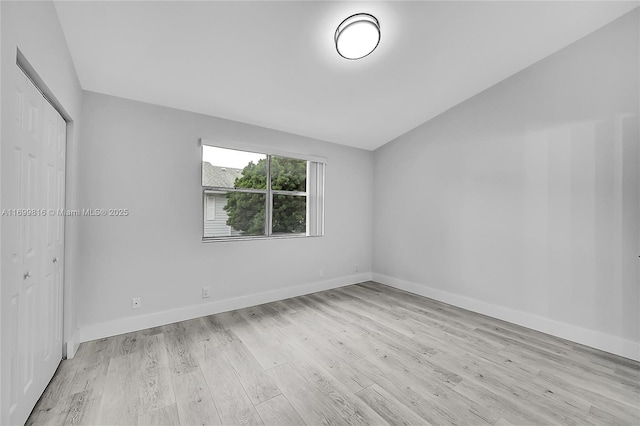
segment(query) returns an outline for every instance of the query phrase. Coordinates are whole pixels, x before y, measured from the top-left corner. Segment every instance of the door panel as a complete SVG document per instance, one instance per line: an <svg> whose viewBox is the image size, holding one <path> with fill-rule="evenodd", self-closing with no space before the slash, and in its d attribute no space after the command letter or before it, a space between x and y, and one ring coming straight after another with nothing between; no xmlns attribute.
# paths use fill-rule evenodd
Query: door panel
<svg viewBox="0 0 640 426"><path fill-rule="evenodd" d="M37 326L41 321L41 287L40 261L41 249L41 221L39 216L23 214L19 216L21 220L23 252L23 264L20 278L21 283L19 290L22 300L19 312L19 323L18 334L21 368L17 371L19 375L19 399L15 415L24 416L29 407L25 402L31 401L38 396L38 372L34 371L36 366L35 357L40 348L36 334ZM34 85L28 79L26 83L23 114L26 119L22 134L18 139L22 139L23 159L19 204L18 208L32 211L43 207L41 200L41 160L43 148L41 139L42 115L44 99Z"/></svg>
<svg viewBox="0 0 640 426"><path fill-rule="evenodd" d="M64 262L59 261L60 264L56 271L54 283L55 298L54 302L55 310L55 318L57 319L54 323L56 328L56 332L54 342L53 351L58 359L53 370L54 374L62 355L63 349L63 296Z"/></svg>
<svg viewBox="0 0 640 426"><path fill-rule="evenodd" d="M21 327L20 314L20 294L18 293L11 298L9 313L8 329L3 331L3 337L8 330L9 336L7 340L9 347L9 361L10 369L8 373L9 377L8 383L10 384L9 395L9 412L11 416L15 412L20 400L19 383L19 376L17 373L19 370L19 358L20 350L17 330ZM3 318L2 324L8 323ZM3 377L6 377L7 372L3 372ZM7 358L3 353L3 361Z"/></svg>
<svg viewBox="0 0 640 426"><path fill-rule="evenodd" d="M23 264L23 239L24 228L22 222L22 218L15 216L3 216L3 222L10 226L3 226L3 242L9 239L8 244L3 244L3 249L8 249L11 254L11 264L15 267L11 270L18 276ZM23 150L21 146L17 145L12 147L12 157L10 162L3 164L3 170L12 178L14 183L9 191L3 188L3 198L11 200L19 200L19 195L22 191L22 180ZM18 280L12 283L12 291L16 291ZM10 204L9 208L15 207ZM3 268L5 267L3 262Z"/></svg>
<svg viewBox="0 0 640 426"><path fill-rule="evenodd" d="M21 399L21 371L20 356L23 342L19 339L19 331L23 325L22 311L23 312L22 274L24 266L24 228L22 218L15 215L2 215L2 266L0 270L2 274L2 308L0 312L2 316L2 384L3 406L1 412L8 412L11 417L18 409ZM11 142L6 144L3 139L2 172L2 195L4 208L17 208L20 204L24 171L24 137L27 127L25 112L26 83L27 79L22 73L16 73L13 90L15 98L14 125L10 129Z"/></svg>
<svg viewBox="0 0 640 426"><path fill-rule="evenodd" d="M38 197L39 182L38 181L38 153L34 151L32 146L27 146L25 170L25 175L23 178L23 188L22 196L23 200L21 206L26 209L32 210L40 208ZM38 254L39 242L39 228L38 230L39 221L36 216L32 216L22 215L22 220L24 228L25 241L26 245L25 250L25 262L29 263L30 260Z"/></svg>
<svg viewBox="0 0 640 426"><path fill-rule="evenodd" d="M54 338L55 340L55 324L51 322L45 322L44 325L46 334L43 340L44 345L43 362L47 363L51 358L53 343ZM44 282L43 294L44 300L52 301L55 296L55 287L54 274L50 273L44 277ZM44 303L44 318L51 318L56 307L51 303Z"/></svg>
<svg viewBox="0 0 640 426"><path fill-rule="evenodd" d="M19 338L21 339L22 371L21 381L22 387L21 392L26 395L31 394L32 387L34 379L34 353L36 350L35 333L35 329L37 317L36 302L36 284L32 283L25 286L24 295L24 305L21 313L23 326L19 330Z"/></svg>
<svg viewBox="0 0 640 426"><path fill-rule="evenodd" d="M56 213L63 208L64 182L60 180L60 176L64 171L64 165L60 165L60 150L64 143L65 133L61 133L59 127L66 124L50 104L44 103L45 123L44 149L42 159L45 171L44 183L42 187L45 192L46 209L48 213L44 218L44 228L42 244L44 253L41 258L44 278L43 284L46 303L42 304L45 321L43 326L46 330L46 335L42 342L43 346L41 363L43 371L42 376L52 376L58 365L62 351L62 292L61 271L63 263L60 255L63 231L64 217Z"/></svg>

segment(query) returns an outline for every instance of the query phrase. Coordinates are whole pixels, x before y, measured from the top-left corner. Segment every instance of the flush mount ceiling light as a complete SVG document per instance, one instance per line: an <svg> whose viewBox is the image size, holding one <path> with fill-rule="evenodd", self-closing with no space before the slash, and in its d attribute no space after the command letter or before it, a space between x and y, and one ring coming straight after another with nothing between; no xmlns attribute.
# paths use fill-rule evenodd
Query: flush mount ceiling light
<svg viewBox="0 0 640 426"><path fill-rule="evenodd" d="M346 18L338 27L335 34L335 42L337 51L342 57L352 60L363 58L373 52L377 46L380 40L380 26L378 20L372 15L365 13L359 13Z"/></svg>

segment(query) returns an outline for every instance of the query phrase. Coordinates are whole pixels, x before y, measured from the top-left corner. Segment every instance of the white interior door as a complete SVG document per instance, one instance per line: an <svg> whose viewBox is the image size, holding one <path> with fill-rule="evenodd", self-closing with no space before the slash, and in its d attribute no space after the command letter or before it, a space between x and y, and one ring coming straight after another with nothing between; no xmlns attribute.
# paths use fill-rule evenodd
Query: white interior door
<svg viewBox="0 0 640 426"><path fill-rule="evenodd" d="M21 70L16 66L13 91L15 101L11 137L2 141L2 189L3 193L2 240L2 385L2 421L8 418L9 424L23 424L51 378L62 357L62 288L63 218L50 212L64 207L64 153L66 124Z"/></svg>
<svg viewBox="0 0 640 426"><path fill-rule="evenodd" d="M43 253L41 257L43 278L42 301L42 310L45 320L43 324L44 337L39 343L43 346L39 352L43 369L42 376L51 378L57 368L62 354L62 313L64 233L64 217L60 213L64 206L64 174L66 138L66 124L60 115L46 100L43 104L44 122L42 168L44 181L41 186L47 213L44 217L42 233L42 243Z"/></svg>

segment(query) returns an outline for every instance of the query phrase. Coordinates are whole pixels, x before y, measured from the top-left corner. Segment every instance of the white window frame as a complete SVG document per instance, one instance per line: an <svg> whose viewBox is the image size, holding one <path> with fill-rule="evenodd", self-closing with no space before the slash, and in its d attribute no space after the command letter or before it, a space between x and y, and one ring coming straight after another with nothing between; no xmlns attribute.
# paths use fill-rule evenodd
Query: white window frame
<svg viewBox="0 0 640 426"><path fill-rule="evenodd" d="M200 139L200 164L202 164L203 152L203 146L208 146L267 155L267 189L239 189L202 186L202 175L200 181L203 192L203 205L206 201L206 194L213 192L244 192L265 194L267 207L265 211L265 235L251 236L226 236L204 237L204 220L206 216L206 203L203 209L203 242L252 240L265 239L299 238L324 236L324 195L326 158L318 156L300 154L274 149L269 149L242 143L227 143L220 141ZM273 195L306 196L306 232L298 234L272 234L272 226ZM271 190L271 184L270 167L271 157L283 157L307 161L306 192Z"/></svg>

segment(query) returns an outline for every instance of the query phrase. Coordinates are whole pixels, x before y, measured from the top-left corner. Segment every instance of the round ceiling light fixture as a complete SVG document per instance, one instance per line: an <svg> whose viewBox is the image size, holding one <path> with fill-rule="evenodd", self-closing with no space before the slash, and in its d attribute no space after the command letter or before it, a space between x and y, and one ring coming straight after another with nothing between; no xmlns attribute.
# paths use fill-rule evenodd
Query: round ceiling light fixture
<svg viewBox="0 0 640 426"><path fill-rule="evenodd" d="M337 51L342 57L352 60L363 58L373 52L379 43L380 39L380 25L377 19L372 15L365 13L359 13L346 18L338 27L335 34L335 42Z"/></svg>

